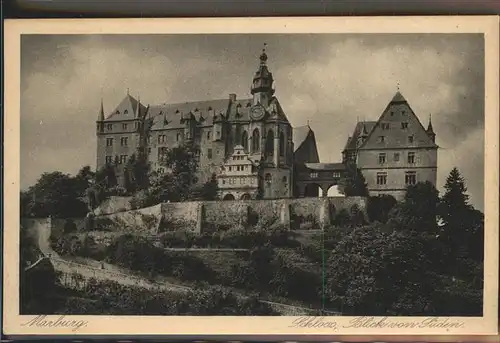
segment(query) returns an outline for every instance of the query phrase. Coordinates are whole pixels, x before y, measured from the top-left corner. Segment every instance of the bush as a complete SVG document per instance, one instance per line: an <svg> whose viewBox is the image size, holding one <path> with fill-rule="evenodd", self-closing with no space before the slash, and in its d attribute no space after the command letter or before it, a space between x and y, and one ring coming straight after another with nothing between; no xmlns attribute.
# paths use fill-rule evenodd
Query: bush
<svg viewBox="0 0 500 343"><path fill-rule="evenodd" d="M333 221L335 226L340 227L344 227L348 225L350 221L350 217L351 217L349 213L346 209L341 209L336 215L334 221Z"/></svg>
<svg viewBox="0 0 500 343"><path fill-rule="evenodd" d="M73 233L78 231L78 229L76 225L73 220L69 219L67 221L66 219L64 226L63 225L63 230L64 234Z"/></svg>
<svg viewBox="0 0 500 343"><path fill-rule="evenodd" d="M370 221L378 221L382 223L387 223L391 209L397 204L396 200L393 196L389 195L381 195L377 196L369 196L367 204L367 211L368 217Z"/></svg>
<svg viewBox="0 0 500 343"><path fill-rule="evenodd" d="M120 186L113 186L115 187L111 187L106 190L106 194L108 197L111 196L124 196L128 195L128 193L126 189Z"/></svg>

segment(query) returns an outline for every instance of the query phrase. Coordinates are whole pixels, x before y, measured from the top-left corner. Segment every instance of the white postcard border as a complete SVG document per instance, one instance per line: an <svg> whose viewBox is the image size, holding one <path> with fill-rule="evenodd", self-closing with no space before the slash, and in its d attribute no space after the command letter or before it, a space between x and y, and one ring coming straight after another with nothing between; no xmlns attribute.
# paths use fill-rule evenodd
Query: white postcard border
<svg viewBox="0 0 500 343"><path fill-rule="evenodd" d="M5 334L32 335L64 334L79 335L101 334L116 335L158 334L221 335L388 335L421 334L430 335L461 335L492 334L497 332L498 315L498 260L499 156L498 152L499 132L499 24L497 16L455 16L451 17L352 17L318 18L230 18L178 19L99 19L79 20L71 19L5 20L5 66L4 165L4 304L3 309ZM461 327L431 327L421 324L427 318L411 317L388 317L384 322L397 326L381 328L352 327L353 321L362 317L323 317L319 321L335 323L336 329L327 324L322 327L303 327L292 324L299 317L198 317L176 316L67 316L66 320L85 321L85 325L76 330L63 327L44 327L23 325L35 317L19 315L19 226L20 148L19 144L20 124L20 38L22 34L162 34L297 33L484 33L485 41L485 202L485 261L484 316L480 318L442 317L443 321L464 323ZM44 319L56 320L61 316L48 316ZM413 322L416 328L403 328Z"/></svg>

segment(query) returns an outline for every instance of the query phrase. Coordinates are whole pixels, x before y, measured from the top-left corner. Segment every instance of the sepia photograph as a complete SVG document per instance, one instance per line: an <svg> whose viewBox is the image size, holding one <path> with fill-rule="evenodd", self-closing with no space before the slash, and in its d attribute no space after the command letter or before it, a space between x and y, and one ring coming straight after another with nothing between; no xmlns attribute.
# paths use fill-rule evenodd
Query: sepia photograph
<svg viewBox="0 0 500 343"><path fill-rule="evenodd" d="M18 193L18 228L8 227L17 237L16 301L24 328L72 326L70 318L137 316L293 317L288 327L329 329L339 318L351 317L342 328L461 330L469 318L484 318L487 304L497 313L497 296L486 298L487 276L497 277L497 266L486 273L487 193L498 199L498 184L487 184L487 173L497 182L498 164L487 169L487 118L499 114L486 112L487 47L484 33L359 32L173 33L64 33L26 33L19 36ZM494 143L498 147L498 117L490 122ZM418 321L391 325L390 318L416 317ZM498 238L498 225L488 228L491 237ZM498 264L498 256L489 259Z"/></svg>

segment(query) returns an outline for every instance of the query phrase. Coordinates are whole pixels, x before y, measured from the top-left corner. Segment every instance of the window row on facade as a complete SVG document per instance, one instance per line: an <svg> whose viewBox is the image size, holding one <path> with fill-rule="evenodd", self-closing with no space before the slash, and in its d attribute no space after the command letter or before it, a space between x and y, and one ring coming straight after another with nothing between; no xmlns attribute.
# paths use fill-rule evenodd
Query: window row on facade
<svg viewBox="0 0 500 343"><path fill-rule="evenodd" d="M414 143L414 137L415 136L411 135L407 137L407 143ZM378 139L378 143L384 143L385 141L385 136L379 136Z"/></svg>
<svg viewBox="0 0 500 343"><path fill-rule="evenodd" d="M115 162L118 164L122 164L126 163L128 159L128 155L116 155L113 161L113 156L108 156L110 155L106 156L105 157L106 164L111 164Z"/></svg>
<svg viewBox="0 0 500 343"><path fill-rule="evenodd" d="M412 185L416 184L417 180L415 171L406 171L404 176L405 178L405 185ZM388 181L388 177L387 172L378 172L377 175L377 185L386 185Z"/></svg>
<svg viewBox="0 0 500 343"><path fill-rule="evenodd" d="M249 139L247 131L243 131L240 136L237 132L234 138L235 145L242 145L245 151L245 152L258 153L260 152L261 139L259 129L254 129L251 139L251 148L249 152ZM265 153L270 156L274 155L274 134L273 130L269 130L266 137L265 146ZM285 155L285 151L286 145L285 136L282 131L279 136L279 156L284 157ZM167 144L167 135L163 135L158 135L157 140L158 144ZM182 131L176 132L176 141L179 142L182 136ZM211 135L211 132L207 132L207 139L210 139ZM147 141L149 144L149 139Z"/></svg>
<svg viewBox="0 0 500 343"><path fill-rule="evenodd" d="M226 178L221 180L221 182L224 186L225 184L234 185L238 184L242 185L248 185L248 184L252 185L256 185L257 184L257 180L255 177L247 178L243 178L234 177L230 178Z"/></svg>
<svg viewBox="0 0 500 343"><path fill-rule="evenodd" d="M380 126L383 130L389 130L391 127L391 123L381 123ZM408 122L401 122L400 124L400 128L403 129L408 129Z"/></svg>
<svg viewBox="0 0 500 343"><path fill-rule="evenodd" d="M231 166L227 167L228 171L250 171L253 173L256 171L254 166L247 165L241 166L235 165L237 166Z"/></svg>
<svg viewBox="0 0 500 343"><path fill-rule="evenodd" d="M106 125L106 131L111 132L113 131L115 125L116 126L121 124L113 124L109 123L107 124ZM129 130L130 126L129 127L129 123L122 123L121 126L122 131L124 131ZM134 124L134 129L137 130L139 126L139 124L140 123L136 122ZM99 125L98 123L98 129L99 127L100 123Z"/></svg>
<svg viewBox="0 0 500 343"><path fill-rule="evenodd" d="M415 158L415 152L409 152L408 151L406 160L408 164L415 164L416 159ZM379 153L378 156L378 160L379 164L384 164L388 162L387 155L387 153ZM401 153L397 152L393 154L393 159L391 159L395 162L399 162L401 157Z"/></svg>
<svg viewBox="0 0 500 343"><path fill-rule="evenodd" d="M121 137L120 140L120 146L128 146L129 137ZM106 146L110 147L114 145L114 138L106 138Z"/></svg>
<svg viewBox="0 0 500 343"><path fill-rule="evenodd" d="M309 175L310 178L315 179L313 178L317 178L319 177L319 173L317 172L311 172ZM334 178L339 178L341 177L341 173L339 172L334 172L330 175Z"/></svg>

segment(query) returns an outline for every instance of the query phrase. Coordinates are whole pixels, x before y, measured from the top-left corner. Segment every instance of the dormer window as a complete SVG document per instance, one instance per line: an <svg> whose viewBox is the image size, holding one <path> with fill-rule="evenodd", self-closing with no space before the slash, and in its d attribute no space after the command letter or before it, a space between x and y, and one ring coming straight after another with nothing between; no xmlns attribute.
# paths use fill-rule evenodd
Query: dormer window
<svg viewBox="0 0 500 343"><path fill-rule="evenodd" d="M214 110L213 109L210 105L208 108L208 111Z"/></svg>
<svg viewBox="0 0 500 343"><path fill-rule="evenodd" d="M381 126L383 130L388 130L390 128L390 124L388 123L382 123Z"/></svg>
<svg viewBox="0 0 500 343"><path fill-rule="evenodd" d="M414 141L414 136L412 135L410 136L408 136L408 141L409 143L413 143Z"/></svg>
<svg viewBox="0 0 500 343"><path fill-rule="evenodd" d="M118 110L117 109L116 114L120 114L120 111Z"/></svg>
<svg viewBox="0 0 500 343"><path fill-rule="evenodd" d="M126 110L125 109L124 114L128 114L128 110Z"/></svg>
<svg viewBox="0 0 500 343"><path fill-rule="evenodd" d="M180 111L178 109L174 112L176 113L180 113Z"/></svg>
<svg viewBox="0 0 500 343"><path fill-rule="evenodd" d="M408 129L408 122L402 122L401 124L401 128L404 129Z"/></svg>
<svg viewBox="0 0 500 343"><path fill-rule="evenodd" d="M379 136L378 138L378 142L381 143L385 142L385 136Z"/></svg>
<svg viewBox="0 0 500 343"><path fill-rule="evenodd" d="M251 107L251 103L249 101L246 105L246 107Z"/></svg>

